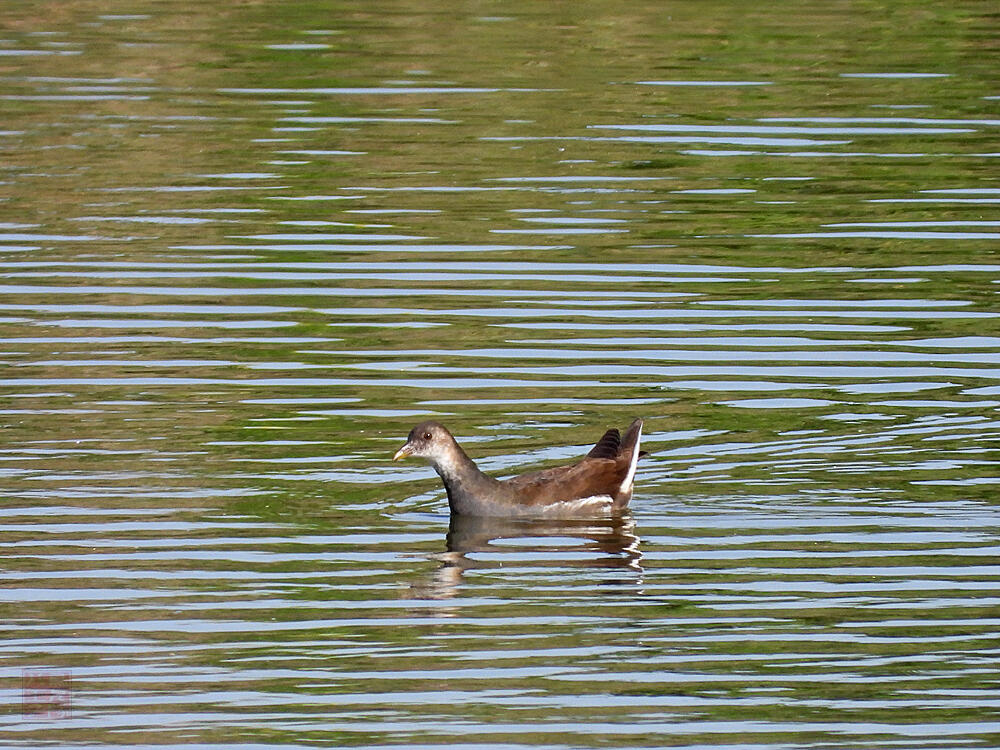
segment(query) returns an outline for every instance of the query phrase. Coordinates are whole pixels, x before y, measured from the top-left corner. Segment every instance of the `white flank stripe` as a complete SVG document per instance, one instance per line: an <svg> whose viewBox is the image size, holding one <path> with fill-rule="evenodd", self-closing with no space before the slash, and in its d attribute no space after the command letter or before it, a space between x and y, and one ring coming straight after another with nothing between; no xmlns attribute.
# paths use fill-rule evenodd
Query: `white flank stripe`
<svg viewBox="0 0 1000 750"><path fill-rule="evenodd" d="M610 495L595 495L568 501L562 501L534 511L532 514L551 517L573 517L583 512L592 513L601 511L610 512L613 499Z"/></svg>

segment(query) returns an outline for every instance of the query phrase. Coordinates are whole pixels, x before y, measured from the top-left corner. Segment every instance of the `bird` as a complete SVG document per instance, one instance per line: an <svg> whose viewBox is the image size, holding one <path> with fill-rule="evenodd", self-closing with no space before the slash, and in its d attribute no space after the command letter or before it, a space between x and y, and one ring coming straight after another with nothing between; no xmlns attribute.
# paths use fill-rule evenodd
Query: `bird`
<svg viewBox="0 0 1000 750"><path fill-rule="evenodd" d="M451 513L458 515L500 517L537 517L574 518L614 515L624 512L632 496L638 460L643 454L640 448L643 419L635 419L622 436L618 429L609 429L586 455L576 463L498 480L483 473L467 455L445 426L435 421L424 421L412 429L405 444L394 454L393 461L412 456L426 459L441 477L447 493Z"/></svg>

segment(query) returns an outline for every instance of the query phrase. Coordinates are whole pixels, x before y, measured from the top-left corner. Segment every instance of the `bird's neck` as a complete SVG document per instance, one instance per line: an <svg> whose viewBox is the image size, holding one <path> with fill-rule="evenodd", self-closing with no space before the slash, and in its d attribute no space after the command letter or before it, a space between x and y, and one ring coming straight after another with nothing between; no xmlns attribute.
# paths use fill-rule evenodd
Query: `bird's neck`
<svg viewBox="0 0 1000 750"><path fill-rule="evenodd" d="M456 442L432 464L442 479L448 494L449 500L453 508L464 505L468 500L485 497L488 493L495 492L499 481L483 473Z"/></svg>

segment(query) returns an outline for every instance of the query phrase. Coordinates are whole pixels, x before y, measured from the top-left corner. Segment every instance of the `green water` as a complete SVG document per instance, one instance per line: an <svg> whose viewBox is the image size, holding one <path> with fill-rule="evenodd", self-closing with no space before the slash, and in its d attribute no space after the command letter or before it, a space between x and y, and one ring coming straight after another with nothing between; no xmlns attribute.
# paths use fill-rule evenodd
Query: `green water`
<svg viewBox="0 0 1000 750"><path fill-rule="evenodd" d="M0 741L9 746L336 746L381 747L987 748L999 745L1000 578L997 500L1000 389L997 17L987 3L617 3L186 3L17 2L0 10L0 702ZM429 467L389 461L415 422L431 417L446 423L484 470L501 476L573 460L607 429L638 416L647 429L631 514L622 520L544 522L450 519L442 487Z"/></svg>

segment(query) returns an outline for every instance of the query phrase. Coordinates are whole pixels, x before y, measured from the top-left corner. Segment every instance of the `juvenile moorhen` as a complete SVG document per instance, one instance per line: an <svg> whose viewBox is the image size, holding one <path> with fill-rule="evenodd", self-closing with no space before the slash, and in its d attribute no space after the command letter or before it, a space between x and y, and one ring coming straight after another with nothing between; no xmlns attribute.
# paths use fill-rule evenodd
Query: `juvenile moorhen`
<svg viewBox="0 0 1000 750"><path fill-rule="evenodd" d="M623 512L632 496L634 479L640 451L642 419L635 419L622 437L618 429L609 429L591 450L577 463L499 480L484 474L468 456L445 427L434 421L422 422L412 429L405 444L394 454L394 461L409 456L425 458L442 478L448 496L451 512L458 515L524 517L587 517L613 515Z"/></svg>

